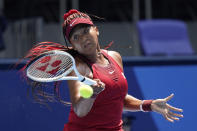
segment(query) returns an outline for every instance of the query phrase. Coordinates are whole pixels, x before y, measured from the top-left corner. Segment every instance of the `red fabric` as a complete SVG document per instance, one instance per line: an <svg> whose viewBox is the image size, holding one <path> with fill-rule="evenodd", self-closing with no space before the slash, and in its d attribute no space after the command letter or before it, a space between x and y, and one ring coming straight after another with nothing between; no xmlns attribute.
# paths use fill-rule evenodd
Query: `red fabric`
<svg viewBox="0 0 197 131"><path fill-rule="evenodd" d="M67 26L66 29L66 37L69 41L69 35L71 31L76 25L81 24L86 24L93 25L93 23L90 19L86 18L77 18L73 19Z"/></svg>
<svg viewBox="0 0 197 131"><path fill-rule="evenodd" d="M69 120L67 124L65 124L64 129L63 131L123 131L122 126L122 120L123 102L128 90L128 86L127 81L121 69L118 64L114 61L112 57L108 56L106 52L102 51L105 57L109 60L110 64L106 67L102 67L98 65L90 63L92 67L93 71L93 77L96 78L100 79L101 81L105 83L105 90L98 95L94 103L92 108L88 114L84 117L80 118L75 114L72 107L69 116Z"/></svg>
<svg viewBox="0 0 197 131"><path fill-rule="evenodd" d="M75 13L81 13L79 11L75 9L71 9L69 12L64 14L64 20L66 20L68 16L69 16Z"/></svg>

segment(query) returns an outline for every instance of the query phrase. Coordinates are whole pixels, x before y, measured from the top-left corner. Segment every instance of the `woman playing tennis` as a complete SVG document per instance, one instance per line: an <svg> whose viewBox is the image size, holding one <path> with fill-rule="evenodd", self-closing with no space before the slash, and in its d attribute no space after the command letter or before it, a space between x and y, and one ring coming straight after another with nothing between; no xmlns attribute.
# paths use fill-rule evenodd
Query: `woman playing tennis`
<svg viewBox="0 0 197 131"><path fill-rule="evenodd" d="M182 112L182 109L176 108L166 103L173 97L173 94L163 99L149 100L140 100L128 94L127 95L128 87L127 81L124 75L123 68L122 60L120 55L118 52L101 49L99 43L98 39L99 35L99 31L91 19L88 15L77 10L71 10L64 15L63 32L66 41L67 41L71 44L71 48L66 47L68 51L73 52L76 63L77 68L80 73L81 74L98 82L92 86L94 92L92 97L88 98L89 99L81 97L79 91L79 87L82 86L82 82L73 80L69 80L68 83L70 95L72 105L70 111L68 123L64 124L64 131L123 131L122 124L122 114L124 108L131 111L153 111L161 114L167 121L173 122L183 116L182 114L171 112L173 111ZM65 46L54 45L53 44L53 48L49 48L50 45L44 47L45 49L50 50L63 50ZM28 57L35 55L39 55L39 53L35 53L35 48L39 46L33 48L34 53L30 52L32 53ZM70 75L75 76L75 72L71 72Z"/></svg>

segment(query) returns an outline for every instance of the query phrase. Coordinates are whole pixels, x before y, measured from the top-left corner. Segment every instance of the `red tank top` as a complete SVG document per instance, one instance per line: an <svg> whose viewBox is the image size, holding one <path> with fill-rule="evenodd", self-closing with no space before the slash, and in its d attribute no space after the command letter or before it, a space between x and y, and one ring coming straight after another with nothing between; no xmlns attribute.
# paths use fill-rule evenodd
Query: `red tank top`
<svg viewBox="0 0 197 131"><path fill-rule="evenodd" d="M105 83L105 90L98 95L89 113L85 116L80 118L74 112L72 107L69 115L69 119L67 124L65 124L64 129L63 131L123 131L122 126L122 120L123 102L128 90L128 86L127 81L124 75L122 70L115 60L104 51L102 51L102 54L108 59L109 63L106 67L103 67L96 64L88 63L92 67L93 73L93 78L95 79L99 79L103 82Z"/></svg>

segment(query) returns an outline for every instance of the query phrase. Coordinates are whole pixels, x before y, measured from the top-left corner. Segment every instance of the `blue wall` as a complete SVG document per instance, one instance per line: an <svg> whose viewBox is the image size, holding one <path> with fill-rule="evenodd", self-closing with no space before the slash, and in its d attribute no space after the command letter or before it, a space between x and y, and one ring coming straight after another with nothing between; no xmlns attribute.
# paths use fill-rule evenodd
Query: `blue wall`
<svg viewBox="0 0 197 131"><path fill-rule="evenodd" d="M51 109L46 108L46 107L36 103L33 103L31 99L27 97L27 93L28 87L22 80L19 76L18 72L15 70L10 70L3 71L5 70L0 70L0 78L1 82L0 89L0 130L9 131L47 131L60 131L63 129L63 125L67 120L68 116L69 108L68 106L64 106L60 104L54 103L55 104L50 104ZM67 84L63 83L62 84L63 87ZM68 91L64 91L67 92L68 94Z"/></svg>
<svg viewBox="0 0 197 131"><path fill-rule="evenodd" d="M151 99L164 98L172 93L175 94L174 98L169 101L169 104L183 109L184 118L180 119L180 121L173 123L167 121L160 115L156 113L143 113L141 112L132 114L137 117L134 121L132 127L133 131L139 131L148 129L152 131L184 131L197 130L197 128L195 125L195 116L197 116L197 110L195 110L197 106L195 103L196 99L197 85L196 77L197 78L197 65L182 65L170 66L166 65L164 66L145 66L125 67L126 74L129 84L129 94L130 94L139 98L147 99ZM135 78L130 77L131 73L133 73ZM136 79L134 83L132 79ZM151 118L149 115L151 114ZM143 127L142 125L143 122Z"/></svg>
<svg viewBox="0 0 197 131"><path fill-rule="evenodd" d="M196 82L197 74L197 65L171 65L133 66L125 65L125 76L127 77L129 84L129 94L141 99L149 99L164 98L174 92L175 96L169 103L177 107L183 108L185 117L179 121L174 123L170 123L156 113L151 113L135 112L129 113L136 118L132 122L132 131L142 131L146 130L153 131L176 131L197 130L197 126L194 126L195 122L195 116L197 116L197 111L194 109L197 109L195 94L197 90L197 80ZM36 103L32 103L32 100L27 97L27 89L29 88L26 83L21 80L16 70L4 70L3 66L0 66L0 130L13 131L11 130L20 131L61 131L65 122L66 122L68 118L69 106L64 106L60 104L56 103L50 104L51 110L47 109L47 108ZM66 93L66 100L69 100L69 96L67 88L66 82L63 82L61 86Z"/></svg>

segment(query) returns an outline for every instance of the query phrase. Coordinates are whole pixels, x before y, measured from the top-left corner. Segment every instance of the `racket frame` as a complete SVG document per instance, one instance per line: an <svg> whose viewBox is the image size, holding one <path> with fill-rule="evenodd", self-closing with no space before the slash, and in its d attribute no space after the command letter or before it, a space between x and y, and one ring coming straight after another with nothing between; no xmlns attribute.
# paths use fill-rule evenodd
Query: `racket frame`
<svg viewBox="0 0 197 131"><path fill-rule="evenodd" d="M32 61L29 63L26 69L26 73L27 77L35 81L42 82L50 82L66 80L77 80L83 82L83 83L88 85L92 85L96 84L96 81L93 80L89 78L82 76L78 71L76 65L75 60L72 55L71 55L68 53L64 51L56 50L52 50L54 51L49 51L44 53L37 57ZM46 79L40 78L40 79L29 74L28 70L30 66L36 62L40 59L45 56L50 56L52 54L57 54L66 55L70 57L73 63L73 66L69 68L66 72L54 78L44 78ZM67 76L73 69L74 71L76 75L77 76Z"/></svg>

